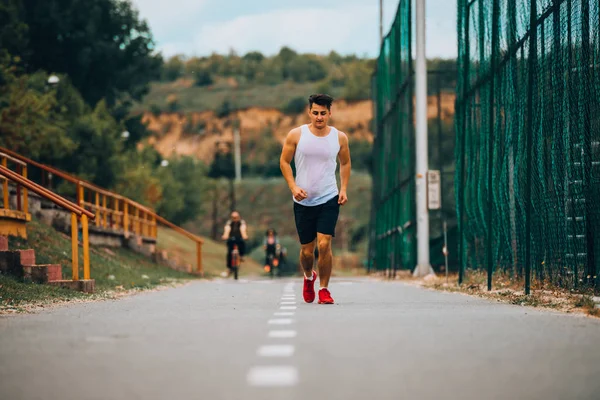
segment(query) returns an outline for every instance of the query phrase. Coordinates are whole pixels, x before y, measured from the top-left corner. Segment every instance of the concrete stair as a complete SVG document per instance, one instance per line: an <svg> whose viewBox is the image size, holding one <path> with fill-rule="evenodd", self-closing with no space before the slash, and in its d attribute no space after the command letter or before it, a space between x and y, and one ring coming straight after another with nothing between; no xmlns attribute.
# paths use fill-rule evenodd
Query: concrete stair
<svg viewBox="0 0 600 400"><path fill-rule="evenodd" d="M32 249L11 251L8 247L8 238L4 236L0 236L0 274L13 276L25 282L29 282L41 284L47 284L77 290L88 293L92 293L95 288L95 281L92 279L75 281L62 279L62 267L58 264L36 264L35 259L35 251Z"/></svg>

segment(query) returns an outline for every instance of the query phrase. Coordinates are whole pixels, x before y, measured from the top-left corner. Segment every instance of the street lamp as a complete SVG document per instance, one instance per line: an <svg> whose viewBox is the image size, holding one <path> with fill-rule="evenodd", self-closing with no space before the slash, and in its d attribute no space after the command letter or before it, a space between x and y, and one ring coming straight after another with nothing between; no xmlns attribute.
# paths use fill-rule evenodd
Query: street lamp
<svg viewBox="0 0 600 400"><path fill-rule="evenodd" d="M54 75L52 75L48 78L47 82L48 84L53 85L58 84L60 80L58 76Z"/></svg>

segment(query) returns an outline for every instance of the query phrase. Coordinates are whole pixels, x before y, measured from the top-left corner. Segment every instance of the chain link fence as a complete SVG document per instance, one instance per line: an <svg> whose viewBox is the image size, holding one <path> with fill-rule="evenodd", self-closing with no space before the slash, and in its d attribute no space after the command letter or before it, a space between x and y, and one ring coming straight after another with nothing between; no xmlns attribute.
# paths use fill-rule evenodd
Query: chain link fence
<svg viewBox="0 0 600 400"><path fill-rule="evenodd" d="M456 128L458 133L456 152L457 168L455 185L460 232L460 281L468 268L487 268L489 289L494 271L501 270L525 279L525 289L528 294L531 285L549 282L567 288L600 287L598 272L600 265L600 10L598 0L458 0L458 73Z"/></svg>
<svg viewBox="0 0 600 400"><path fill-rule="evenodd" d="M375 138L373 149L373 183L368 266L370 270L384 270L393 275L399 269L414 269L417 260L416 237L415 139L415 125L413 45L413 21L410 0L401 0L393 24L382 45L375 72L372 79L372 92L374 108ZM430 257L433 267L439 271L446 266L442 251L444 244L443 237L445 224L449 233L450 268L458 268L457 224L454 189L455 163L454 159L455 134L454 115L456 80L456 70L445 65L443 69L428 70L428 95L429 167L440 171L442 209L430 211Z"/></svg>

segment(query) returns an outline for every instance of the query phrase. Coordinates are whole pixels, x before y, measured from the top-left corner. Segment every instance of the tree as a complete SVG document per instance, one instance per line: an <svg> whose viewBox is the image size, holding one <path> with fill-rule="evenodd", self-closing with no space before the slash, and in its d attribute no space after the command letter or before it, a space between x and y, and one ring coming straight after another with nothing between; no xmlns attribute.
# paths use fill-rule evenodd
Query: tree
<svg viewBox="0 0 600 400"><path fill-rule="evenodd" d="M232 151L226 151L217 150L214 159L209 168L208 176L215 179L222 178L233 179L235 176L235 168Z"/></svg>
<svg viewBox="0 0 600 400"><path fill-rule="evenodd" d="M292 99L283 107L282 111L286 114L291 115L296 115L303 112L307 106L307 101L305 98L301 97L296 97Z"/></svg>
<svg viewBox="0 0 600 400"><path fill-rule="evenodd" d="M126 168L127 160L123 155L123 142L121 136L122 129L112 116L105 102L100 101L93 112L79 117L69 128L69 136L78 145L73 154L57 162L60 168L74 173L102 187L110 188L116 183L117 177Z"/></svg>
<svg viewBox="0 0 600 400"><path fill-rule="evenodd" d="M346 78L346 83L344 88L343 97L349 101L369 99L370 93L370 78L372 71L365 63L356 63L352 64L349 64L345 66L344 70Z"/></svg>
<svg viewBox="0 0 600 400"><path fill-rule="evenodd" d="M296 59L298 55L295 51L286 46L281 48L279 53L275 58L281 63L282 67L283 79L287 79L291 78L291 73L290 68L293 63Z"/></svg>
<svg viewBox="0 0 600 400"><path fill-rule="evenodd" d="M313 56L304 55L296 57L294 62L289 64L287 67L287 72L289 73L289 77L295 81L300 83L308 81L312 82L321 80L327 76L327 71L321 61Z"/></svg>
<svg viewBox="0 0 600 400"><path fill-rule="evenodd" d="M203 213L202 205L208 196L207 192L208 184L206 177L206 166L198 161L190 157L173 158L169 162L169 166L161 169L169 170L172 176L173 180L181 184L181 189L172 192L179 199L183 202L182 206L170 213L166 213L174 223L179 224L193 220Z"/></svg>
<svg viewBox="0 0 600 400"><path fill-rule="evenodd" d="M74 85L89 104L94 105L104 97L110 107L125 92L138 101L148 91L148 82L159 77L162 58L154 53L154 44L151 32L146 22L139 19L138 12L132 6L130 0L11 0L23 9L23 21L28 27L28 47L20 49L19 55L24 58L28 71L43 70L68 74Z"/></svg>
<svg viewBox="0 0 600 400"><path fill-rule="evenodd" d="M181 56L177 55L172 57L166 62L163 64L161 76L162 80L167 81L174 81L182 75L184 71L184 63Z"/></svg>
<svg viewBox="0 0 600 400"><path fill-rule="evenodd" d="M28 37L29 29L27 25L23 20L23 3L19 0L3 0L0 4L0 53L3 52L5 57L9 54L20 54L23 50L28 48ZM24 55L29 54L25 52Z"/></svg>
<svg viewBox="0 0 600 400"><path fill-rule="evenodd" d="M18 66L7 57L0 56L0 77L4 84L0 85L0 144L17 152L26 154L33 158L38 159L45 154L51 154L55 157L63 157L69 155L77 145L67 134L67 123L65 119L65 111L57 98L57 90L46 90L44 83L48 76L42 72L31 75L24 75L17 76Z"/></svg>
<svg viewBox="0 0 600 400"><path fill-rule="evenodd" d="M194 73L196 86L207 86L213 84L213 79L209 71L205 68L201 68L203 67L197 69Z"/></svg>

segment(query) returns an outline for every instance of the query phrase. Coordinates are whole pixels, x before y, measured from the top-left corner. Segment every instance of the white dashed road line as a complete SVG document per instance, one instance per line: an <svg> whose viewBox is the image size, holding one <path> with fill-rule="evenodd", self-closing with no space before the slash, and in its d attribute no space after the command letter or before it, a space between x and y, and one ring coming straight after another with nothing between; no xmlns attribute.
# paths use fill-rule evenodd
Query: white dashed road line
<svg viewBox="0 0 600 400"><path fill-rule="evenodd" d="M282 318L284 319L271 319L267 322L270 324L275 325L288 325L292 323L292 319L287 318L289 319Z"/></svg>
<svg viewBox="0 0 600 400"><path fill-rule="evenodd" d="M247 382L250 386L263 387L287 387L296 385L299 381L297 368L289 365L279 365L275 366L256 366L250 369L247 375ZM295 348L293 344L269 344L261 346L257 349L257 356L267 358L279 358L292 357L295 352ZM279 304L279 310L296 310L296 296L294 293L294 283L289 283L284 286L284 291ZM290 317L294 317L295 311L276 311L273 318L268 320L268 325L290 325L295 321ZM270 330L267 338L283 340L296 338L297 334L296 330Z"/></svg>
<svg viewBox="0 0 600 400"><path fill-rule="evenodd" d="M268 337L271 338L293 338L297 336L297 332L294 330L274 330L269 332Z"/></svg>
<svg viewBox="0 0 600 400"><path fill-rule="evenodd" d="M266 387L283 387L296 385L298 381L298 374L296 368L291 366L262 366L260 367L255 367L250 370L247 376L248 383L253 386Z"/></svg>
<svg viewBox="0 0 600 400"><path fill-rule="evenodd" d="M264 357L289 357L293 355L295 350L293 345L267 345L259 347L257 351L257 355Z"/></svg>

